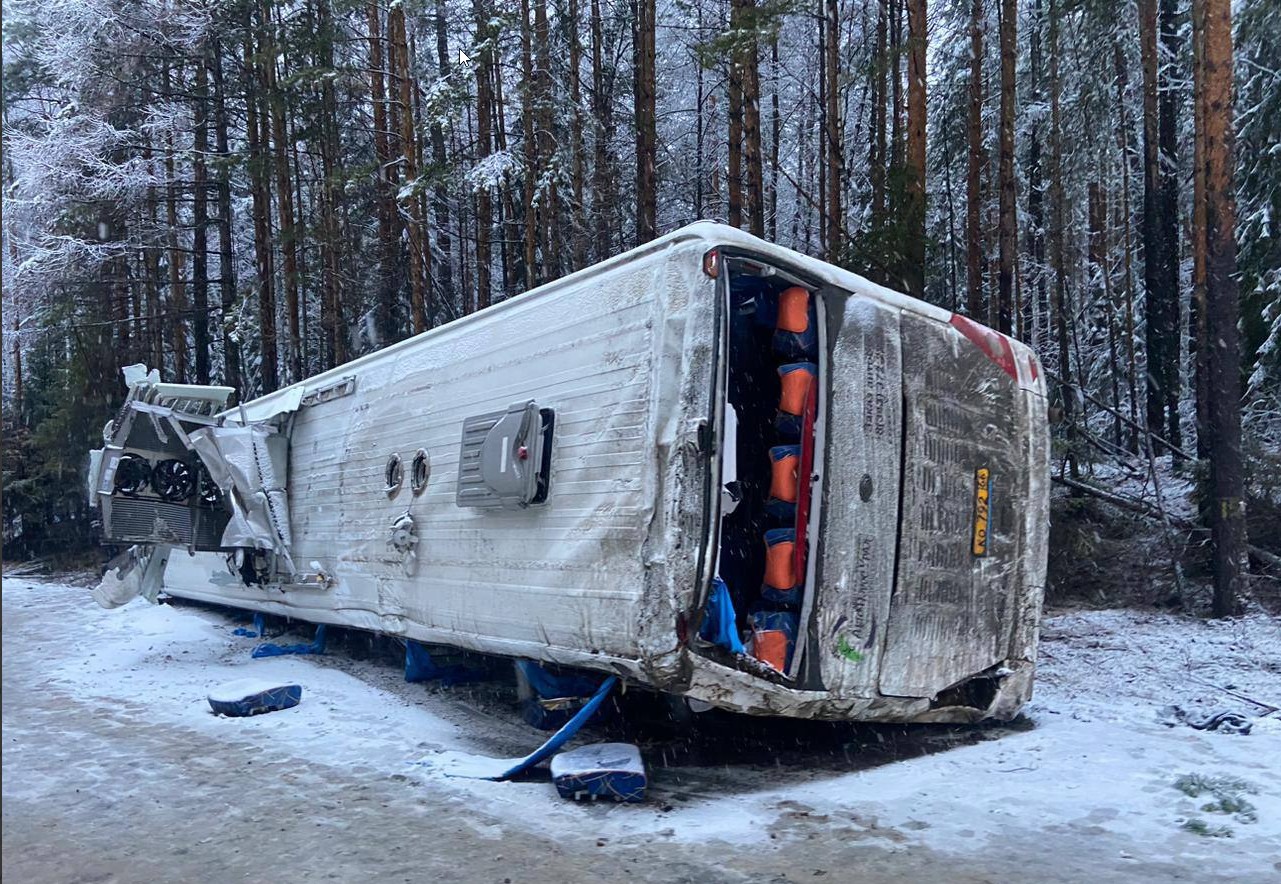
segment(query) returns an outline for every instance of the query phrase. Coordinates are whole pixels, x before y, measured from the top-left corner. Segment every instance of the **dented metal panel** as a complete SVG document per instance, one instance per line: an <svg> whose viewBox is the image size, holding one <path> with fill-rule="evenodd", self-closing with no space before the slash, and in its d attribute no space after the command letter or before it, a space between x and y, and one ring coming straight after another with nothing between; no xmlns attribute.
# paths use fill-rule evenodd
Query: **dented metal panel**
<svg viewBox="0 0 1281 884"><path fill-rule="evenodd" d="M249 591L280 605L329 609L385 632L528 656L644 660L652 668L678 651L675 620L697 594L696 565L703 504L705 460L697 451L698 422L710 412L712 281L700 272L701 247L658 247L610 274L606 285L595 275L574 277L352 363L331 374L355 378L353 393L299 410L292 420L289 485L294 562L334 577L332 590L288 587ZM461 507L455 503L464 421L529 399L555 412L551 491L545 503L510 509ZM432 472L424 490L387 492L383 473L393 453L407 465L421 447L431 456ZM417 538L413 574L406 574L402 555L390 543L394 526L405 512L412 514ZM287 409L306 395L263 399L246 407L251 416L273 412L271 399L281 399ZM194 571L173 569L178 594L206 591L184 583ZM332 382L323 375L304 385L309 390Z"/></svg>
<svg viewBox="0 0 1281 884"><path fill-rule="evenodd" d="M881 693L899 696L929 696L1001 662L1006 656L1021 580L1020 566L1026 533L1017 507L1027 498L1029 484L1027 451L1019 442L1029 429L1018 385L982 350L949 326L904 312L900 325L904 352L913 354L902 375L905 410L903 493L897 581L891 607L880 681ZM980 555L973 546L976 521L982 514L980 470L986 474L987 535Z"/></svg>
<svg viewBox="0 0 1281 884"><path fill-rule="evenodd" d="M616 258L224 413L232 423L289 415L288 525L293 561L312 578L246 586L218 555L173 556L165 576L171 594L485 651L616 672L647 685L743 712L804 717L954 721L1011 716L1029 695L1044 568L1048 499L1044 382L1030 350L1012 342L1013 377L948 323L952 314L723 225L699 222ZM712 401L716 333L714 284L700 271L705 250L725 245L812 280L828 306L829 378L817 597L811 628L817 662L797 683L777 683L699 656L684 642L709 575L699 573L700 556L719 503L705 426L719 415ZM456 502L464 421L529 399L556 412L548 501L520 509L460 507ZM989 469L991 514L985 556L972 555L974 471ZM421 448L432 466L425 488L389 487L384 474L392 454L407 466ZM966 704L938 692L996 666L989 700Z"/></svg>
<svg viewBox="0 0 1281 884"><path fill-rule="evenodd" d="M838 696L874 696L893 585L898 518L900 458L902 435L902 375L898 309L855 297L836 301L839 319L830 354L830 429L827 450L823 534L816 623L822 684Z"/></svg>
<svg viewBox="0 0 1281 884"><path fill-rule="evenodd" d="M287 438L260 422L242 426L205 427L191 433L189 441L222 493L232 514L221 541L224 547L241 547L273 550L288 563L292 537L289 522L289 507L286 480L286 465L289 459Z"/></svg>

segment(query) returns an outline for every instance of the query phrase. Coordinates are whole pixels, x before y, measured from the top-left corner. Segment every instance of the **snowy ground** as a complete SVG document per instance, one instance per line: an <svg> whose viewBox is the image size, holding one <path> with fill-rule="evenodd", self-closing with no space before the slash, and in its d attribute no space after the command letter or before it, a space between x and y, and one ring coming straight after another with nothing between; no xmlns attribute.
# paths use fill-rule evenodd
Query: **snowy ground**
<svg viewBox="0 0 1281 884"><path fill-rule="evenodd" d="M643 744L653 781L652 800L641 806L580 806L561 801L545 777L503 784L446 777L439 765L456 754L518 756L541 741L490 688L409 686L393 666L346 657L250 659L255 639L232 636L236 623L217 611L135 603L115 612L99 610L83 588L6 577L3 586L3 873L17 881L459 880L525 882L587 880L700 881L1097 880L1275 881L1281 870L1281 718L1257 719L1249 737L1165 726L1158 710L1173 703L1193 712L1233 707L1255 717L1262 712L1226 691L1281 705L1281 626L1263 617L1211 623L1173 615L1112 611L1062 614L1045 621L1037 696L1021 721L1002 728L876 728L735 721L710 725L693 741L647 739ZM305 686L302 704L292 710L246 719L218 718L203 697L221 683L246 677L295 680ZM1207 791L1190 798L1198 781L1254 806L1234 814L1201 809L1219 800Z"/></svg>

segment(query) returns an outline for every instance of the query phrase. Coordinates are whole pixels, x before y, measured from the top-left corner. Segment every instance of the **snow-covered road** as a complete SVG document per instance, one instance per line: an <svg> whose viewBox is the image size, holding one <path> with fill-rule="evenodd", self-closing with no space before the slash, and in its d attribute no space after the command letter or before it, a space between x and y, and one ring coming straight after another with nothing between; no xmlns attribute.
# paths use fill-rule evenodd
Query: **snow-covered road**
<svg viewBox="0 0 1281 884"><path fill-rule="evenodd" d="M580 806L561 801L545 778L502 784L445 777L434 761L459 753L517 756L543 739L484 688L429 688L404 683L397 668L347 657L250 659L255 639L233 636L234 623L218 611L134 603L113 613L96 608L84 588L6 577L3 587L3 873L14 881L266 881L270 880L558 882L584 880L691 881L1110 880L1265 881L1281 876L1281 720L1259 720L1249 737L1160 724L1157 710L1172 703L1193 711L1229 706L1259 714L1220 689L1281 704L1281 627L1263 616L1222 623L1131 611L1061 614L1045 622L1037 695L1023 722L1001 729L891 729L783 725L774 753L760 722L713 729L697 745L646 743L654 799L641 806ZM216 718L203 698L220 683L244 677L290 679L304 685L303 703L294 709L248 719ZM1216 799L1194 784L1208 783L1253 805L1253 814L1201 810Z"/></svg>

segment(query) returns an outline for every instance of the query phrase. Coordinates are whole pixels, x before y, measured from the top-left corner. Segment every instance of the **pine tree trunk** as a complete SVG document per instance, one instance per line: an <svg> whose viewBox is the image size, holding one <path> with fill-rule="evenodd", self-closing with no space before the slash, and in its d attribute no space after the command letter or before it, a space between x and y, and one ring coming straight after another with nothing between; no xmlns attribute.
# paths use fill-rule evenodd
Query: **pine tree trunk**
<svg viewBox="0 0 1281 884"><path fill-rule="evenodd" d="M926 53L927 47L926 0L907 0L908 38L908 59L906 181L906 231L901 275L910 295L921 299L925 298L926 188Z"/></svg>
<svg viewBox="0 0 1281 884"><path fill-rule="evenodd" d="M469 234L478 236L478 225L474 223L470 210L470 203L465 200L459 203L455 214L456 224L455 233L459 248L459 264L458 291L469 293L466 297L450 303L448 316L461 316L474 309L474 300L470 293L479 291L479 287L473 287L467 244ZM456 152L459 148L456 141L453 146Z"/></svg>
<svg viewBox="0 0 1281 884"><path fill-rule="evenodd" d="M12 403L8 406L10 418L19 426L25 426L23 358L23 348L20 333L22 326L22 299L17 292L12 292L12 299L4 308L10 315L10 327L13 332L11 347L14 386ZM11 194L15 179L15 172L11 156L5 157L4 168L4 191ZM21 260L16 238L12 236L6 236L11 266L18 267ZM154 205L153 188L147 187L147 205ZM150 160L149 148L144 148L144 159ZM154 250L146 249L144 255ZM11 449L6 449L6 457ZM144 281L148 278L144 274Z"/></svg>
<svg viewBox="0 0 1281 884"><path fill-rule="evenodd" d="M841 186L843 175L843 144L841 120L839 44L840 0L826 0L825 41L825 120L826 184L825 241L828 261L834 263L839 262L843 246L843 216Z"/></svg>
<svg viewBox="0 0 1281 884"><path fill-rule="evenodd" d="M655 0L633 0L635 13L634 50L634 97L635 101L637 210L636 238L638 245L657 237L657 188L656 173L657 151L656 114L656 11Z"/></svg>
<svg viewBox="0 0 1281 884"><path fill-rule="evenodd" d="M477 89L477 118L476 157L478 165L483 165L491 152L490 136L492 127L490 82L492 63L492 42L495 37L489 24L491 13L487 0L472 0L476 31L475 42L481 47L475 70ZM476 308L483 309L490 305L492 297L490 240L492 224L490 189L486 181L475 188L476 216Z"/></svg>
<svg viewBox="0 0 1281 884"><path fill-rule="evenodd" d="M1040 120L1034 120L1029 128L1029 145L1027 161L1028 194L1027 199L1029 226L1032 290L1029 311L1032 317L1026 340L1039 352L1046 352L1049 345L1049 315L1045 268L1045 222L1042 168L1042 138ZM1042 99L1042 62L1041 41L1042 17L1040 0L1032 0L1029 19L1029 77L1031 89L1031 106L1040 106Z"/></svg>
<svg viewBox="0 0 1281 884"><path fill-rule="evenodd" d="M298 239L287 149L285 118L285 101L277 68L276 29L273 21L271 0L263 0L261 10L263 28L260 34L263 55L261 62L270 109L272 153L279 221L280 245L288 336L285 349L290 382L302 380L299 290L297 268Z"/></svg>
<svg viewBox="0 0 1281 884"><path fill-rule="evenodd" d="M771 129L770 148L770 179L768 215L768 233L770 241L777 241L778 194L780 173L780 142L782 134L782 120L780 108L780 62L778 33L774 32L771 42L771 106L770 125Z"/></svg>
<svg viewBox="0 0 1281 884"><path fill-rule="evenodd" d="M1162 436L1166 431L1166 404L1169 376L1171 336L1165 306L1168 298L1166 269L1170 261L1161 218L1163 204L1159 114L1159 63L1157 13L1158 0L1138 0L1143 84L1144 160L1144 202L1142 230L1145 292L1144 307L1147 360L1146 413L1148 430Z"/></svg>
<svg viewBox="0 0 1281 884"><path fill-rule="evenodd" d="M1159 107L1159 167L1160 187L1158 219L1158 235L1162 241L1161 254L1163 261L1159 268L1159 281L1161 328L1165 338L1162 388L1165 395L1166 437L1173 446L1182 446L1179 407L1180 391L1181 345L1180 298L1179 294L1180 266L1178 221L1179 217L1176 144L1177 130L1176 110L1179 97L1173 74L1167 73L1161 80ZM1180 48L1178 0L1160 0L1160 24L1162 51L1165 58L1172 60L1179 58Z"/></svg>
<svg viewBox="0 0 1281 884"><path fill-rule="evenodd" d="M208 115L209 97L208 74L203 56L196 64L193 116L194 131L193 148L193 236L192 257L193 333L195 374L196 384L208 385L210 381L210 346L208 324L209 313L208 294L208 201L206 156L208 152Z"/></svg>
<svg viewBox="0 0 1281 884"><path fill-rule="evenodd" d="M1190 347L1195 358L1195 382L1196 448L1198 459L1209 457L1210 433L1210 405L1208 363L1210 348L1207 335L1206 279L1207 275L1207 218L1205 169L1204 47L1203 42L1205 9L1203 0L1192 0L1193 36L1193 116L1194 120L1193 197L1191 220L1191 247L1193 258L1190 328L1191 332Z"/></svg>
<svg viewBox="0 0 1281 884"><path fill-rule="evenodd" d="M705 107L708 101L705 85L704 65L698 62L695 66L695 149L694 212L695 218L701 220L708 216L705 211L705 138L707 130ZM696 0L695 10L696 16L696 32L700 41L706 40L703 0Z"/></svg>
<svg viewBox="0 0 1281 884"><path fill-rule="evenodd" d="M220 319L224 364L223 383L240 391L243 383L240 344L233 332L236 291L236 272L234 256L231 198L231 156L228 133L229 125L226 103L221 41L215 38L211 42L211 53L208 59L213 85L215 148L218 158L217 196L218 210Z"/></svg>
<svg viewBox="0 0 1281 884"><path fill-rule="evenodd" d="M307 218L315 218L315 198L310 191L304 193L303 176L297 120L291 117L287 121L287 135L290 146L291 168L294 204L297 208L298 229L297 266L296 270L300 295L300 312L301 336L300 340L302 377L307 377L317 369L310 341L309 277L307 262L308 245L306 235ZM313 178L315 169L315 158L308 154Z"/></svg>
<svg viewBox="0 0 1281 884"><path fill-rule="evenodd" d="M524 162L523 197L524 227L523 246L524 279L526 288L533 288L542 281L542 275L536 267L538 232L535 204L536 193L535 184L540 169L535 126L534 94L536 87L534 79L532 52L532 37L529 0L520 0L521 67L523 79L521 93L521 107Z"/></svg>
<svg viewBox="0 0 1281 884"><path fill-rule="evenodd" d="M949 312L956 312L959 306L958 299L957 249L955 196L952 177L953 160L951 139L943 139L943 150L944 191L947 219L948 293L946 304Z"/></svg>
<svg viewBox="0 0 1281 884"><path fill-rule="evenodd" d="M983 0L971 0L969 98L967 113L968 150L966 188L967 195L966 216L967 270L967 311L969 316L977 320L983 316L983 250L981 217L982 199L982 172L985 162L982 121L983 87Z"/></svg>
<svg viewBox="0 0 1281 884"><path fill-rule="evenodd" d="M441 298L447 303L453 303L455 296L453 270L453 245L450 233L450 203L447 185L449 171L444 128L438 119L434 118L430 128L434 173L436 180L433 197L433 213L436 233L435 242L439 257L435 264L434 276ZM451 79L451 62L449 54L447 19L447 8L445 0L437 0L435 12L435 30L438 70L442 80ZM435 325L436 315L429 309L427 320L429 325ZM424 237L428 236L424 223Z"/></svg>
<svg viewBox="0 0 1281 884"><path fill-rule="evenodd" d="M1015 0L1002 0L1000 28L1001 86L999 142L999 221L998 244L999 255L997 329L1004 334L1012 334L1013 318L1014 263L1017 246L1016 217L1016 195L1014 175L1014 131L1016 96L1015 77L1017 46L1017 5Z"/></svg>
<svg viewBox="0 0 1281 884"><path fill-rule="evenodd" d="M164 364L165 327L162 316L163 306L160 291L163 284L160 269L160 245L153 239L144 249L144 292L146 313L148 317L146 341L143 349L149 366L160 369ZM156 188L150 184L147 189L146 206L148 230L160 231L158 198ZM149 136L143 144L143 156L149 170L154 170L153 153ZM16 250L16 242L10 239L10 248Z"/></svg>
<svg viewBox="0 0 1281 884"><path fill-rule="evenodd" d="M1210 465L1213 502L1211 506L1214 585L1213 611L1217 617L1235 614L1242 586L1246 533L1243 466L1241 447L1241 395L1238 317L1239 312L1235 231L1235 218L1233 88L1233 55L1230 0L1204 0L1202 106L1204 125L1206 228L1206 289L1210 409Z"/></svg>
<svg viewBox="0 0 1281 884"><path fill-rule="evenodd" d="M1139 400L1135 326L1134 282L1133 216L1130 199L1131 190L1130 179L1131 160L1129 120L1124 99L1128 86L1128 70L1118 33L1113 44L1118 120L1117 138L1122 170L1122 219L1124 262L1124 311L1129 401L1129 447L1132 452L1138 453Z"/></svg>
<svg viewBox="0 0 1281 884"><path fill-rule="evenodd" d="M342 247L341 202L343 198L339 180L341 156L340 132L337 119L337 103L332 77L321 78L320 146L323 177L321 218L322 306L321 322L325 337L325 360L328 368L346 361L347 353L341 289ZM334 26L328 0L318 0L317 11L318 31L317 60L320 70L333 71Z"/></svg>
<svg viewBox="0 0 1281 884"><path fill-rule="evenodd" d="M505 187L500 189L500 208L499 229L506 231L500 239L500 254L503 273L503 285L505 294L509 295L517 292L516 244L522 242L520 219L516 210L515 188ZM508 148L503 81L496 57L491 69L491 92L493 96L493 116L497 119L494 131L494 143L498 151L506 152Z"/></svg>
<svg viewBox="0 0 1281 884"><path fill-rule="evenodd" d="M261 32L261 27L253 21L253 12L247 11L250 26L246 28L244 49L247 155L251 187L256 273L257 277L259 336L260 341L259 394L272 392L279 387L278 353L273 259L271 245L270 212L270 191L267 182L266 125L260 105L260 97L267 94L260 67L254 35Z"/></svg>
<svg viewBox="0 0 1281 884"><path fill-rule="evenodd" d="M20 335L21 325L21 315L16 298L12 310L12 317L11 326L13 333L11 349L14 369L14 386L12 408L12 413L15 417L15 422L20 426L25 426L25 419L22 350ZM10 244L11 256L15 267L18 262L16 251L16 245L11 239Z"/></svg>
<svg viewBox="0 0 1281 884"><path fill-rule="evenodd" d="M869 179L871 194L871 229L878 233L884 230L886 221L887 147L888 57L888 0L878 0L878 11L872 72L872 136L870 140Z"/></svg>
<svg viewBox="0 0 1281 884"><path fill-rule="evenodd" d="M728 140L727 151L727 208L729 225L738 228L743 227L743 125L744 117L743 94L743 54L736 41L731 55L727 83ZM730 32L736 36L741 25L743 0L730 0Z"/></svg>
<svg viewBox="0 0 1281 884"><path fill-rule="evenodd" d="M1101 181L1091 181L1088 190L1089 257L1094 279L1092 298L1095 302L1104 305L1103 318L1107 325L1108 364L1108 379L1110 386L1113 423L1113 442L1119 449L1122 444L1122 426L1120 418L1119 370L1112 293L1107 231L1108 213L1105 193Z"/></svg>
<svg viewBox="0 0 1281 884"><path fill-rule="evenodd" d="M1050 248L1054 279L1053 304L1058 340L1058 371L1065 419L1067 423L1068 457L1072 478L1078 478L1078 466L1074 448L1075 432L1073 425L1076 397L1070 355L1069 313L1065 243L1066 198L1063 183L1061 96L1058 0L1049 0L1049 68L1051 113L1050 160L1051 211Z"/></svg>
<svg viewBox="0 0 1281 884"><path fill-rule="evenodd" d="M893 187L891 202L891 211L901 210L900 202L902 194L901 173L904 167L904 122L902 86L902 59L903 49L902 24L904 0L890 0L890 30L889 37L891 72L891 101L890 176Z"/></svg>
<svg viewBox="0 0 1281 884"><path fill-rule="evenodd" d="M172 135L166 135L165 169L167 182L166 191L166 208L169 288L167 302L172 321L170 325L170 344L174 357L174 370L173 381L177 383L187 383L187 308L185 266L186 255L179 242L177 234L179 223L177 211L178 191L175 163L175 150ZM171 73L167 64L162 73L162 87L166 95L172 95ZM164 364L158 366L164 374Z"/></svg>
<svg viewBox="0 0 1281 884"><path fill-rule="evenodd" d="M591 30L592 48L594 141L593 186L593 212L595 223L594 249L596 262L609 256L611 249L608 212L612 203L611 185L612 177L608 141L612 128L611 95L607 89L603 57L604 47L603 24L600 6L601 0L591 0Z"/></svg>
<svg viewBox="0 0 1281 884"><path fill-rule="evenodd" d="M587 265L587 242L585 232L586 223L584 195L585 189L585 155L581 87L580 81L582 61L581 38L579 30L580 18L578 0L568 0L567 20L567 34L569 45L569 77L571 173L572 203L568 228L570 232L571 272L581 269Z"/></svg>
<svg viewBox="0 0 1281 884"><path fill-rule="evenodd" d="M382 344L390 343L398 337L396 309L398 293L396 264L399 254L397 215L394 200L394 174L391 164L391 124L387 101L386 72L383 49L381 15L378 0L370 0L367 10L371 99L373 114L378 214L378 298L375 313L375 324Z"/></svg>
<svg viewBox="0 0 1281 884"><path fill-rule="evenodd" d="M394 62L391 66L398 100L398 125L400 148L400 164L407 193L398 201L408 238L408 273L410 285L412 331L416 335L427 329L430 306L427 302L428 281L428 246L422 219L419 214L420 203L414 190L418 178L417 145L409 61L409 50L403 4L395 4L388 13L388 38Z"/></svg>
<svg viewBox="0 0 1281 884"><path fill-rule="evenodd" d="M748 31L743 36L742 81L743 134L743 160L746 174L744 208L749 232L758 237L764 237L764 200L760 98L759 51L755 27L755 0L740 0L745 16L744 24Z"/></svg>
<svg viewBox="0 0 1281 884"><path fill-rule="evenodd" d="M540 162L545 169L556 168L556 144L552 131L555 126L551 78L550 39L546 5L546 0L534 0L535 94L535 122ZM561 250L563 223L560 213L559 189L556 176L549 176L539 200L538 227L542 258L542 279L555 279L563 274Z"/></svg>
<svg viewBox="0 0 1281 884"><path fill-rule="evenodd" d="M812 173L814 163L810 159L811 144L816 144L820 139L814 137L813 127L815 120L821 114L814 101L802 101L801 118L797 136L797 176L794 185L794 205L791 229L792 242L800 244L800 248L807 253L812 253L811 246L812 228L810 206L801 196L809 181L807 175ZM817 79L822 83L821 64L818 64L820 74ZM815 152L821 152L817 147Z"/></svg>

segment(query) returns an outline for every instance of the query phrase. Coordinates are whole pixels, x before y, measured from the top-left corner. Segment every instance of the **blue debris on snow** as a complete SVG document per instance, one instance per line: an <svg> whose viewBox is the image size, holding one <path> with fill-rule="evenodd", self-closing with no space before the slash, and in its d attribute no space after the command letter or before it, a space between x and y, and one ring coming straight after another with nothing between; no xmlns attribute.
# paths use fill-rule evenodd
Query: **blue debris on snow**
<svg viewBox="0 0 1281 884"><path fill-rule="evenodd" d="M308 644L279 645L272 643L264 643L254 649L251 656L257 658L287 655L316 655L323 654L325 650L325 643L326 627L323 623L317 626L314 641Z"/></svg>
<svg viewBox="0 0 1281 884"><path fill-rule="evenodd" d="M301 702L302 685L247 679L227 683L211 691L207 698L211 708L217 714L234 717L244 717L292 708Z"/></svg>
<svg viewBox="0 0 1281 884"><path fill-rule="evenodd" d="M617 676L609 676L600 685L595 693L576 715L547 740L542 746L523 758L517 759L492 759L470 756L456 758L442 767L447 776L501 781L513 778L533 768L556 753L589 721L618 682Z"/></svg>
<svg viewBox="0 0 1281 884"><path fill-rule="evenodd" d="M574 800L592 800L603 799L619 802L636 803L644 800L647 784L645 769L638 747L628 743L598 743L579 747L556 755L551 762L550 769L553 782L562 798Z"/></svg>

